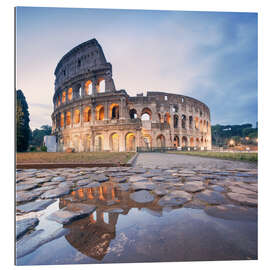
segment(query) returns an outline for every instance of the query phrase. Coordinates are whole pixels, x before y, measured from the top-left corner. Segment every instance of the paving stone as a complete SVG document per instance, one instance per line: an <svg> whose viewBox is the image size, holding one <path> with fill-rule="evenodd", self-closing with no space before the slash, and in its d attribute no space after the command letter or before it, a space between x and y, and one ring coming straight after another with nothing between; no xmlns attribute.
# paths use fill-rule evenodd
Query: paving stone
<svg viewBox="0 0 270 270"><path fill-rule="evenodd" d="M38 191L32 190L34 191L24 191L16 192L16 203L20 203L34 200L40 196L43 192L44 191Z"/></svg>
<svg viewBox="0 0 270 270"><path fill-rule="evenodd" d="M229 186L230 191L234 193L249 195L250 193L250 195L254 195L255 193L253 191L239 187L235 186Z"/></svg>
<svg viewBox="0 0 270 270"><path fill-rule="evenodd" d="M121 183L123 183L127 181L127 178L121 177L115 177L111 179L112 182Z"/></svg>
<svg viewBox="0 0 270 270"><path fill-rule="evenodd" d="M95 181L100 182L105 182L109 180L109 176L108 178L105 174L100 174L93 177L94 182Z"/></svg>
<svg viewBox="0 0 270 270"><path fill-rule="evenodd" d="M50 180L53 182L60 182L65 181L66 178L61 176L56 176L58 177L54 177Z"/></svg>
<svg viewBox="0 0 270 270"><path fill-rule="evenodd" d="M133 183L131 187L133 188L131 189L138 190L151 190L155 189L155 184L151 183L152 182L148 182L144 181L146 182L137 182Z"/></svg>
<svg viewBox="0 0 270 270"><path fill-rule="evenodd" d="M195 198L200 200L209 204L222 204L226 203L226 198L221 193L214 191L206 190L204 191L199 193L195 195Z"/></svg>
<svg viewBox="0 0 270 270"><path fill-rule="evenodd" d="M93 182L93 179L91 179L87 178L87 179L80 180L75 184L78 186L83 186L89 184Z"/></svg>
<svg viewBox="0 0 270 270"><path fill-rule="evenodd" d="M149 192L145 190L141 190L130 194L130 198L135 201L139 203L144 203L151 202L153 201L155 197Z"/></svg>
<svg viewBox="0 0 270 270"><path fill-rule="evenodd" d="M140 176L142 175L133 175L129 177L128 180L130 182L138 182L143 181L147 181L149 180L145 177Z"/></svg>
<svg viewBox="0 0 270 270"><path fill-rule="evenodd" d="M32 229L38 225L39 221L37 218L27 218L17 221L16 222L16 239L20 238L22 236L26 233L31 229Z"/></svg>
<svg viewBox="0 0 270 270"><path fill-rule="evenodd" d="M193 182L188 182L184 184L183 189L188 192L196 192L204 190L205 188L202 182L195 181Z"/></svg>
<svg viewBox="0 0 270 270"><path fill-rule="evenodd" d="M243 205L252 206L257 206L257 199L251 198L246 195L237 193L236 193L231 192L227 193L227 195L230 199L239 203Z"/></svg>
<svg viewBox="0 0 270 270"><path fill-rule="evenodd" d="M16 191L30 190L36 187L38 187L38 184L36 183L27 183L23 182L22 184L17 184L16 187Z"/></svg>
<svg viewBox="0 0 270 270"><path fill-rule="evenodd" d="M107 210L104 212L113 213L120 213L124 212L124 210L120 208L117 208L113 209Z"/></svg>
<svg viewBox="0 0 270 270"><path fill-rule="evenodd" d="M66 195L70 193L70 189L68 188L57 188L55 189L46 191L46 192L41 195L41 198L44 199L49 199L61 197L61 196Z"/></svg>
<svg viewBox="0 0 270 270"><path fill-rule="evenodd" d="M176 190L174 190L161 198L158 202L158 205L165 207L178 206L182 205L187 202L191 200L192 200L192 196L188 193L184 191Z"/></svg>
<svg viewBox="0 0 270 270"><path fill-rule="evenodd" d="M99 187L101 184L97 182L94 182L90 183L83 187L86 188L92 188Z"/></svg>
<svg viewBox="0 0 270 270"><path fill-rule="evenodd" d="M18 206L17 205L17 210L18 210L25 213L30 212L40 211L44 209L48 206L56 201L57 200L48 199L50 200L42 200L31 202Z"/></svg>
<svg viewBox="0 0 270 270"><path fill-rule="evenodd" d="M49 234L44 234L44 230L39 230L34 232L29 235L26 236L20 240L16 242L16 258L19 258L24 256L34 251L38 248L44 244L61 237L65 235L69 232L69 229L63 228L61 228Z"/></svg>
<svg viewBox="0 0 270 270"><path fill-rule="evenodd" d="M131 184L127 183L120 183L122 184L118 184L117 187L119 189L122 191L128 191L131 186Z"/></svg>
<svg viewBox="0 0 270 270"><path fill-rule="evenodd" d="M213 185L209 186L209 188L217 192L224 192L227 190L223 187L218 185Z"/></svg>

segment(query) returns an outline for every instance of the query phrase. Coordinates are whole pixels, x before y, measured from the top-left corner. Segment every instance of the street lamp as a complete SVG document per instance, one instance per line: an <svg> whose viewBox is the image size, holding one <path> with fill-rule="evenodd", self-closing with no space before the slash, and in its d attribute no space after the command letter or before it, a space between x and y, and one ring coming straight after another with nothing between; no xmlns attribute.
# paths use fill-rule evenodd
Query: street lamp
<svg viewBox="0 0 270 270"><path fill-rule="evenodd" d="M229 142L229 144L230 146L234 146L235 143L233 139L232 138Z"/></svg>

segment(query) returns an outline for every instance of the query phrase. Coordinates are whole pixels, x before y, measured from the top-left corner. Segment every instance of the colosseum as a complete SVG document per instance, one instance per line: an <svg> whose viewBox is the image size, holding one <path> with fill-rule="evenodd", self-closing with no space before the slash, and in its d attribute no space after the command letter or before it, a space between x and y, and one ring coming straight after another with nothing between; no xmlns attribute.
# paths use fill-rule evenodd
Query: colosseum
<svg viewBox="0 0 270 270"><path fill-rule="evenodd" d="M131 151L177 147L177 149L194 149L211 150L211 137L210 110L205 104L193 98L182 95L160 92L149 92L145 95L139 93L135 96L129 96L125 90L116 90L112 75L112 65L107 61L100 45L96 39L92 39L75 47L62 57L55 70L55 92L53 97L54 111L52 115L53 128L52 129L57 141L57 151L65 151L70 148L77 152L98 151Z"/></svg>

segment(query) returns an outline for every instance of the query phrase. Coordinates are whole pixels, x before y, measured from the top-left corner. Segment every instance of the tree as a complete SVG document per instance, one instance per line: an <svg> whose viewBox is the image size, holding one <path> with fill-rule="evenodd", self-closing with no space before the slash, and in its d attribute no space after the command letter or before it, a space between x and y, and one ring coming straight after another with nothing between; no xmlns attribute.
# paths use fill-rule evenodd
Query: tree
<svg viewBox="0 0 270 270"><path fill-rule="evenodd" d="M30 136L31 131L29 125L30 120L29 118L28 105L24 95L22 91L17 89L16 94L16 151L19 152L23 152L27 150L28 149Z"/></svg>
<svg viewBox="0 0 270 270"><path fill-rule="evenodd" d="M44 136L49 135L51 135L52 127L48 125L44 125L39 129L35 129L32 133L31 144L32 146L41 147L43 144Z"/></svg>

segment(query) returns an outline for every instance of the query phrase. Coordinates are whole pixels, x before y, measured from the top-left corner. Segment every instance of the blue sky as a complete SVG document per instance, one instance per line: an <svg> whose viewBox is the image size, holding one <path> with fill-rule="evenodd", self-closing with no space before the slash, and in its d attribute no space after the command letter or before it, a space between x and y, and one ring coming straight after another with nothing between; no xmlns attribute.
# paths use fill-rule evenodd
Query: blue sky
<svg viewBox="0 0 270 270"><path fill-rule="evenodd" d="M17 89L22 89L29 104L31 128L37 128L44 124L51 124L50 116L53 110L52 101L54 89L54 70L58 62L64 54L78 44L95 37L102 47L106 57L113 67L113 77L117 89L125 89L131 95L148 91L162 91L181 94L193 97L202 101L210 107L212 124L234 124L251 123L255 125L257 116L257 13L158 11L130 10L45 8L18 7L17 12L17 49Z"/></svg>

